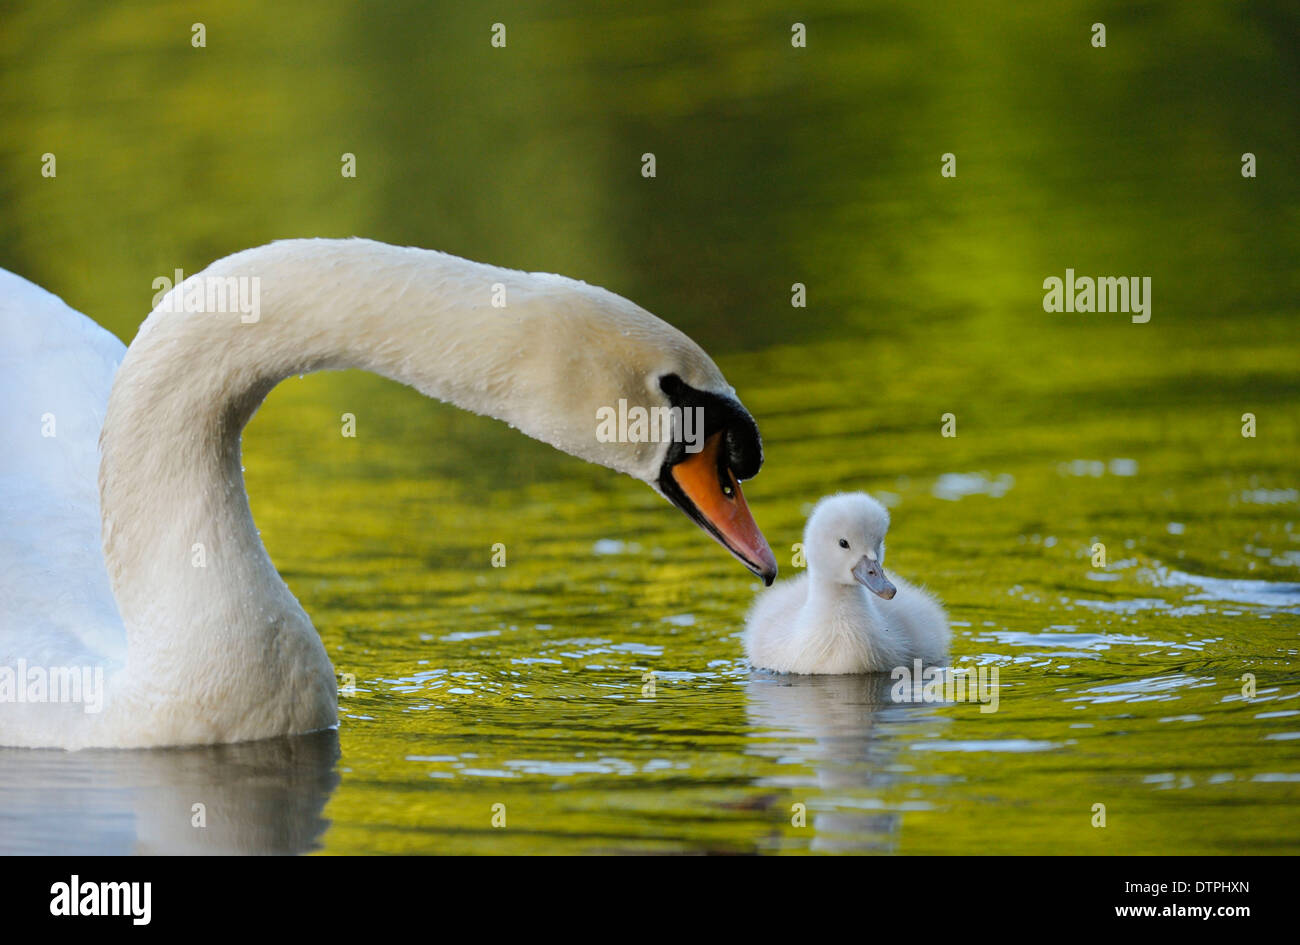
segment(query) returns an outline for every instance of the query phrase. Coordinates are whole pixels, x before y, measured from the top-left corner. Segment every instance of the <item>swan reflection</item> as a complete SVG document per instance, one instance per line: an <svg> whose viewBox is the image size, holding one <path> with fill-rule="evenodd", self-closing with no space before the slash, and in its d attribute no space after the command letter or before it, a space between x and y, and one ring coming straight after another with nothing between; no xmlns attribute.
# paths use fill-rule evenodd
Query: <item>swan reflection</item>
<svg viewBox="0 0 1300 945"><path fill-rule="evenodd" d="M903 817L897 804L889 805L881 798L912 778L898 762L900 748L895 728L919 722L944 723L933 704L897 703L890 694L896 683L885 673L849 675L780 675L753 671L748 682L747 714L753 737L749 751L789 767L790 775L763 779L761 784L781 786L792 792L789 800L807 803L807 825L812 834L811 849L825 851L866 850L892 853L896 851Z"/></svg>
<svg viewBox="0 0 1300 945"><path fill-rule="evenodd" d="M88 750L76 752L0 748L0 854L160 854L298 854L316 849L329 822L322 811L338 784L338 731L328 730L307 735L207 747L154 750ZM205 826L194 826L201 813Z"/></svg>

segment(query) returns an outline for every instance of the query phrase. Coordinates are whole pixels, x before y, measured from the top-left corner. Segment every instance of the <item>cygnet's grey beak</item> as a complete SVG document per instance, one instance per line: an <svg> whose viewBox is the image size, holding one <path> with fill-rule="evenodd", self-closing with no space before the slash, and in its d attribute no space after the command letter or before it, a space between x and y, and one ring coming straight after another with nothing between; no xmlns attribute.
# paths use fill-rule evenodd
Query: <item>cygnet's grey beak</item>
<svg viewBox="0 0 1300 945"><path fill-rule="evenodd" d="M896 588L885 576L882 565L876 560L871 559L864 555L852 569L852 575L858 582L877 595L887 600L893 598L896 593Z"/></svg>

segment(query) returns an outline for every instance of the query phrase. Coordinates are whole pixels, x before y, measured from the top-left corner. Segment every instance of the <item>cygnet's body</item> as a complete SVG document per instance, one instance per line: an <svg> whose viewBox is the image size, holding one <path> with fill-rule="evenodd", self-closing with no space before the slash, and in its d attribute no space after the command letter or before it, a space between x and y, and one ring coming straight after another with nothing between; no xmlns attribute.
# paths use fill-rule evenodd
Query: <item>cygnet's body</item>
<svg viewBox="0 0 1300 945"><path fill-rule="evenodd" d="M803 539L808 572L762 593L749 614L744 638L747 657L754 668L797 674L845 674L885 672L901 666L911 667L916 658L927 664L946 664L950 634L944 609L929 593L897 577L886 579L883 569L884 539L890 522L887 510L866 493L844 493L822 498L809 518Z"/></svg>

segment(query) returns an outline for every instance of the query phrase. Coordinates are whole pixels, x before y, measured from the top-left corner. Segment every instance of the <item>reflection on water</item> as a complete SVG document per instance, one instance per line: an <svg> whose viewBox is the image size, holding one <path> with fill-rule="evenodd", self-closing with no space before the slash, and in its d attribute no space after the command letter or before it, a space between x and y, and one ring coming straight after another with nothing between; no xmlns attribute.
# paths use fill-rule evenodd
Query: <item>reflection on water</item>
<svg viewBox="0 0 1300 945"><path fill-rule="evenodd" d="M317 849L328 822L322 810L340 780L335 767L340 752L336 731L227 746L156 751L89 751L78 752L0 749L0 854L186 855L195 854L297 854Z"/></svg>
<svg viewBox="0 0 1300 945"><path fill-rule="evenodd" d="M1001 704L888 705L872 679L780 680L749 675L738 637L756 582L650 490L377 379L349 373L285 382L249 426L244 455L253 511L272 556L355 688L342 697L338 768L331 743L171 753L3 753L0 762L0 845L24 850L220 848L343 853L854 850L931 853L1300 852L1300 500L1296 298L1300 297L1300 113L1294 4L1280 0L1107 9L1108 49L1089 46L1093 3L993 4L804 3L810 47L790 48L787 5L720 0L709 5L508 2L509 48L491 49L486 20L468 4L224 3L203 51L188 47L192 11L161 0L131 5L29 6L6 13L0 117L0 264L35 279L128 339L149 307L153 279L277 237L362 235L605 284L674 322L707 346L761 424L767 463L745 492L787 575L810 503L836 489L871 489L891 506L890 567L936 591L953 615L955 665L1000 669ZM1042 280L1066 270L1152 277L1152 319L1043 312ZM56 151L59 177L40 179L34 156ZM187 826L197 802L208 803L207 833ZM1259 177L1240 177L1244 150L1258 154ZM639 176L644 152L657 153L658 178ZM339 176L341 153L357 155L357 178ZM358 437L338 436L342 413L356 415ZM957 153L957 178L938 175L946 151ZM792 283L806 284L808 307L790 307ZM493 544L507 545L509 567L490 567ZM939 436L944 414L955 414L957 437ZM1257 417L1258 436L1241 436L1244 413Z"/></svg>
<svg viewBox="0 0 1300 945"><path fill-rule="evenodd" d="M877 726L887 726L893 732L934 719L933 706L896 704L889 696L893 684L889 675L802 677L755 673L747 689L748 718L754 736L753 753L781 764L797 764L806 775L784 774L759 779L757 783L783 787L782 797L798 798L802 789L816 788L816 799L806 807L813 837L809 849L823 851L849 851L896 852L903 808L891 810L877 799L882 790L899 782L898 745L892 738L875 739Z"/></svg>

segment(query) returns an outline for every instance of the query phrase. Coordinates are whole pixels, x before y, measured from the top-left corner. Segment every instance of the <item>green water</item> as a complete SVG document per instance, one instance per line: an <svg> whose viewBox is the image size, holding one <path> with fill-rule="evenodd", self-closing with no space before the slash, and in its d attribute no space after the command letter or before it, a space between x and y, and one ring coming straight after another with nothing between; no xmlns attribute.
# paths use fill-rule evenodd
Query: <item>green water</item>
<svg viewBox="0 0 1300 945"><path fill-rule="evenodd" d="M185 816L194 791L221 793L230 846L333 853L658 851L980 853L1300 853L1300 454L1298 20L1284 3L1096 5L816 4L804 8L810 47L790 48L790 16L779 4L661 4L617 13L576 3L502 5L489 15L422 4L243 4L211 16L206 50L189 48L191 12L158 3L79 13L4 7L0 264L38 281L129 340L159 277L277 237L362 235L605 284L685 329L711 352L761 425L768 461L745 492L786 573L810 503L831 490L869 489L892 505L889 568L936 591L951 612L955 666L999 670L999 704L893 704L878 680L750 675L739 637L757 582L647 488L371 376L322 374L282 384L250 425L244 445L251 505L271 554L355 690L342 694L339 738L131 759L91 752L65 764L82 779L113 778L114 790L21 795L27 848L166 849L151 820ZM1152 277L1152 316L1044 313L1042 280L1065 272ZM57 836L61 804L100 811L78 837ZM23 787L70 775L7 752L6 769L32 768ZM39 177L43 152L58 154L58 178ZM507 49L489 47L494 21L508 24ZM1095 20L1108 24L1107 49L1088 44ZM791 283L807 284L808 308L790 307ZM939 176L941 153L957 154L957 178ZM358 177L340 177L342 152L357 154ZM1257 154L1258 178L1240 176L1244 151ZM640 177L645 151L656 152L658 177ZM356 415L357 437L340 436L342 413ZM956 437L940 436L943 414L956 415ZM1258 435L1242 437L1242 414L1255 414Z"/></svg>

